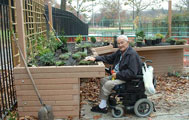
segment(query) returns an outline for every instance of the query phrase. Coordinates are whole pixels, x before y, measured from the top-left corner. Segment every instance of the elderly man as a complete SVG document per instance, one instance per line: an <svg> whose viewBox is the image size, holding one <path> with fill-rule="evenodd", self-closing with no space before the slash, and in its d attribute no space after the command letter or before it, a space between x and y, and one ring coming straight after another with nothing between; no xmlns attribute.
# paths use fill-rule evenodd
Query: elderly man
<svg viewBox="0 0 189 120"><path fill-rule="evenodd" d="M113 64L113 70L116 72L110 76L103 78L100 83L101 83L101 90L100 97L101 101L99 105L92 107L91 111L95 112L106 113L108 112L107 107L107 101L109 94L110 96L111 91L114 87L116 85L124 83L129 80L133 78L138 74L141 74L142 70L142 63L140 58L136 51L134 51L132 47L129 46L129 42L127 36L123 35L120 35L117 39L117 44L119 49L114 53L110 55L100 56L94 57L90 57L86 60L97 61L103 61L104 63ZM115 78L115 80L112 80L112 78Z"/></svg>

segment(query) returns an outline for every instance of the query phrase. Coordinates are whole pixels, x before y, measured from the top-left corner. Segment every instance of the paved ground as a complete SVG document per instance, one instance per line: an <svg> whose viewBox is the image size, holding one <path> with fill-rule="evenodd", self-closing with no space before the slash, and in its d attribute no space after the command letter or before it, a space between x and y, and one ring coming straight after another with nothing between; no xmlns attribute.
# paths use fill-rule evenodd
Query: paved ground
<svg viewBox="0 0 189 120"><path fill-rule="evenodd" d="M127 112L123 118L113 118L110 110L107 114L103 114L90 112L91 107L90 103L89 103L85 105L81 108L81 113L82 117L81 120L95 120L93 119L100 120L189 120L189 89L187 93L186 93L182 96L176 100L175 99L174 105L167 106L162 104L162 103L157 105L156 103L156 112L153 112L150 117L144 118L140 118L138 117L134 114L127 114ZM157 96L151 96L154 98ZM184 98L186 99L183 99Z"/></svg>
<svg viewBox="0 0 189 120"><path fill-rule="evenodd" d="M91 107L93 103L88 102L84 101L85 104L81 107L81 120L189 120L189 80L178 79L173 77L169 78L170 77L167 78L162 80L158 79L161 81L163 81L158 84L159 87L157 88L158 90L156 94L152 96L149 97L149 99L155 103L156 111L151 114L150 117L142 118L137 117L133 112L133 114L129 113L131 114L126 113L124 117L120 118L113 118L110 111L106 114L94 113L90 111ZM167 87L162 87L165 86ZM174 87L175 85L175 89Z"/></svg>

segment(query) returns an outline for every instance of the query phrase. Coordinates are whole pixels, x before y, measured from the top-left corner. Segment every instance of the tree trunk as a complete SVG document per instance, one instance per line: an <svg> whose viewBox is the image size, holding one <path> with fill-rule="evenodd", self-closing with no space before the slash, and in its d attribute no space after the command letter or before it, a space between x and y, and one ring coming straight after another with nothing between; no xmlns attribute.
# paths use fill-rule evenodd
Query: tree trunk
<svg viewBox="0 0 189 120"><path fill-rule="evenodd" d="M61 0L61 7L59 7L63 10L66 10L66 0Z"/></svg>

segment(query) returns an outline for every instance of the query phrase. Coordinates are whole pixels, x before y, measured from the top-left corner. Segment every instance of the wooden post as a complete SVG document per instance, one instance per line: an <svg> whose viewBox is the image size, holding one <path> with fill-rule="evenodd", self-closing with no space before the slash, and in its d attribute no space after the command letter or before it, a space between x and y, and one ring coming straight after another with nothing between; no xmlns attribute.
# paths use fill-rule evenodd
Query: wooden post
<svg viewBox="0 0 189 120"><path fill-rule="evenodd" d="M23 8L23 0L16 0L16 12L17 18L16 16L17 25L16 30L17 28L18 38L18 43L20 47L25 59L26 59L26 51L25 38L24 23ZM22 68L24 65L24 63L20 55L20 64Z"/></svg>
<svg viewBox="0 0 189 120"><path fill-rule="evenodd" d="M169 6L168 11L168 37L171 37L171 33L172 33L171 29L172 17L172 2L173 1L169 0L169 3L168 8Z"/></svg>
<svg viewBox="0 0 189 120"><path fill-rule="evenodd" d="M51 2L48 2L48 7L49 11L48 15L49 13L49 21L48 21L50 24L50 31L52 31L53 24L52 15L52 7Z"/></svg>

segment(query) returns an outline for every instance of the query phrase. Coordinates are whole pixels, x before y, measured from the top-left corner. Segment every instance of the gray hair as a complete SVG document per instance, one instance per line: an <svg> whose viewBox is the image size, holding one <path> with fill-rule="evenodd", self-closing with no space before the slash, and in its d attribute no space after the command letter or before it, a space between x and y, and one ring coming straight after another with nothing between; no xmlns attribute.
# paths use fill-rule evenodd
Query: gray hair
<svg viewBox="0 0 189 120"><path fill-rule="evenodd" d="M120 38L125 40L127 43L129 41L127 36L125 35L119 35L117 39L121 39Z"/></svg>

